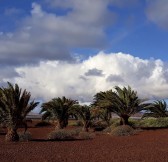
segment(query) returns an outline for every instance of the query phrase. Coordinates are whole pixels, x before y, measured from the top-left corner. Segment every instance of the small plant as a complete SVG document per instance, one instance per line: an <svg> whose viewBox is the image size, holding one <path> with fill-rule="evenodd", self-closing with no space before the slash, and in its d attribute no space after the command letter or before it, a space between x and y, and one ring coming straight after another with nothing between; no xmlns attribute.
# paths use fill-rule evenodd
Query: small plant
<svg viewBox="0 0 168 162"><path fill-rule="evenodd" d="M129 121L129 125L133 127L138 127L141 120L142 119L134 119L130 118Z"/></svg>
<svg viewBox="0 0 168 162"><path fill-rule="evenodd" d="M49 122L43 121L40 122L35 125L35 127L40 127L51 126L53 125Z"/></svg>
<svg viewBox="0 0 168 162"><path fill-rule="evenodd" d="M85 132L83 131L79 133L79 138L82 139L87 139L85 140L90 139L91 139L95 138L95 134L93 133Z"/></svg>
<svg viewBox="0 0 168 162"><path fill-rule="evenodd" d="M32 136L30 132L20 132L18 133L19 137L19 141L30 141L32 138Z"/></svg>
<svg viewBox="0 0 168 162"><path fill-rule="evenodd" d="M151 117L149 118L145 118L141 120L140 121L138 126L141 127L159 127L157 128L162 127L166 127L164 128L168 127L168 117L157 118L153 118Z"/></svg>
<svg viewBox="0 0 168 162"><path fill-rule="evenodd" d="M126 136L133 135L135 132L133 128L127 125L121 125L123 126L119 126L113 129L110 134L116 136Z"/></svg>
<svg viewBox="0 0 168 162"><path fill-rule="evenodd" d="M76 129L78 130L71 130L59 129L54 131L50 133L49 132L48 139L51 140L71 140L75 139L75 137L79 134L80 130Z"/></svg>

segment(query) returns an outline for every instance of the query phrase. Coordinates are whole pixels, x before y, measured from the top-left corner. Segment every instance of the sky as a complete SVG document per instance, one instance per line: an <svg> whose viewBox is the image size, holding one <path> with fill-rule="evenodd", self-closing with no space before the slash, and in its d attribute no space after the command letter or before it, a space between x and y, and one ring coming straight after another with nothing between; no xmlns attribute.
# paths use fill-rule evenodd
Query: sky
<svg viewBox="0 0 168 162"><path fill-rule="evenodd" d="M82 103L92 102L93 97L97 92L104 91L114 88L114 86L126 86L130 85L136 91L141 98L156 99L164 99L168 98L168 21L168 0L35 0L19 0L15 1L7 0L0 0L0 85L5 86L7 82L16 83L21 87L31 92L33 98L43 101L47 101L55 97L67 96L66 97L78 100Z"/></svg>

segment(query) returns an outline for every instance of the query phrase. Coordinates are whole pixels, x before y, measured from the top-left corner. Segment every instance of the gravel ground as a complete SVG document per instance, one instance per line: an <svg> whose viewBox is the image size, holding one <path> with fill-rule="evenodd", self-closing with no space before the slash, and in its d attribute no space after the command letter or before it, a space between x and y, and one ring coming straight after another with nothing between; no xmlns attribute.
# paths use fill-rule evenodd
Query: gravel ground
<svg viewBox="0 0 168 162"><path fill-rule="evenodd" d="M156 130L151 130L140 132L136 135L124 137L116 137L108 135L102 134L98 134L94 139L88 140L64 141L46 141L47 134L53 130L53 128L29 128L29 133L30 131L34 140L27 142L18 142L12 143L4 141L5 135L0 135L0 162L129 162L168 162L168 129Z"/></svg>

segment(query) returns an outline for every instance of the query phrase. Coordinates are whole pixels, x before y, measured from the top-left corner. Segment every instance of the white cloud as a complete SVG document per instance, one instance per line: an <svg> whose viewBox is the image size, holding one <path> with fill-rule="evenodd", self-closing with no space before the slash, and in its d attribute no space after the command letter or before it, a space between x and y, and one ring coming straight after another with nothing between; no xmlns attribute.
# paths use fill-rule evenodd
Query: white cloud
<svg viewBox="0 0 168 162"><path fill-rule="evenodd" d="M64 96L79 100L82 102L88 102L92 101L93 95L100 91L108 90L112 88L117 85L120 86L125 86L130 85L133 89L137 90L139 95L146 98L167 98L168 94L168 68L167 64L160 60L144 60L134 56L127 54L119 53L113 54L115 53L106 54L103 52L99 52L97 55L93 56L82 62L76 63L71 63L59 61L45 61L41 62L38 66L28 66L20 67L16 68L16 72L18 73L19 77L15 77L10 81L18 83L21 86L32 92L33 97L38 98L42 98L45 100L52 99L50 98L66 95ZM97 69L101 72L102 76L86 76L85 74L92 69Z"/></svg>
<svg viewBox="0 0 168 162"><path fill-rule="evenodd" d="M114 14L108 10L108 3L101 0L93 0L94 5L90 5L90 0L81 1L75 0L69 0L73 2L70 6L71 10L66 14L58 15L54 12L50 10L45 11L46 7L43 8L40 4L36 3L32 3L32 8L29 16L23 18L20 22L17 29L9 34L10 33L3 33L0 38L0 62L8 64L20 64L36 62L44 60L73 60L70 52L72 48L102 49L107 43L105 30L107 26L110 23L114 22ZM65 1L65 4L68 5L68 1Z"/></svg>
<svg viewBox="0 0 168 162"><path fill-rule="evenodd" d="M147 0L147 6L148 4L147 11L147 16L149 20L153 22L159 26L164 27L162 28L168 29L168 18L167 20L168 14L168 1L166 0Z"/></svg>

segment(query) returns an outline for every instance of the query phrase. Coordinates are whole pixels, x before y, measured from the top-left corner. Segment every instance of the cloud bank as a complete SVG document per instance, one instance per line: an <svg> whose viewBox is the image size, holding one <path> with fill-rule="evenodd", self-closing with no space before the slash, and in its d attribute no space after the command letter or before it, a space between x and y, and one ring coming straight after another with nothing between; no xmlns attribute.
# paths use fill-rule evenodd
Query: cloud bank
<svg viewBox="0 0 168 162"><path fill-rule="evenodd" d="M71 54L71 49L80 48L101 49L105 47L107 43L106 35L105 31L106 27L115 21L115 14L107 8L109 3L102 0L93 0L93 5L90 5L90 0L81 1L75 0L71 0L72 3L56 0L58 1L48 1L54 6L54 10L47 10L46 12L46 7L43 8L40 4L36 3L32 3L32 8L30 14L21 19L15 31L10 32L6 32L0 31L0 63L5 65L9 64L14 65L29 63L36 63L40 61L46 60L59 60L74 61L74 60ZM18 11L15 9L9 9L5 11L4 15L13 13ZM63 14L57 14L56 12L59 6L59 10L64 10ZM61 9L61 7L65 9Z"/></svg>
<svg viewBox="0 0 168 162"><path fill-rule="evenodd" d="M41 61L39 65L33 66L24 66L16 68L15 71L18 75L18 76L11 78L7 78L2 81L10 80L10 81L18 83L21 87L25 88L30 91L35 98L40 98L45 101L55 97L59 97L64 95L71 98L76 99L82 102L91 102L94 94L101 91L105 91L110 89L117 85L118 86L125 86L130 85L133 89L137 90L140 97L153 99L166 98L168 97L168 68L167 63L160 60L152 60L154 59L145 60L133 56L129 54L119 53L108 53L100 52L96 55L91 57L86 60L75 63L71 63L63 61Z"/></svg>

